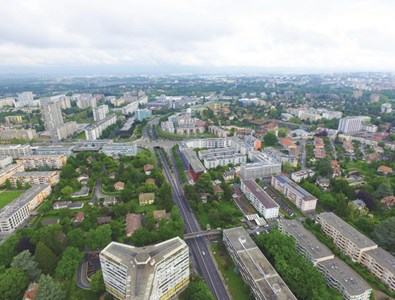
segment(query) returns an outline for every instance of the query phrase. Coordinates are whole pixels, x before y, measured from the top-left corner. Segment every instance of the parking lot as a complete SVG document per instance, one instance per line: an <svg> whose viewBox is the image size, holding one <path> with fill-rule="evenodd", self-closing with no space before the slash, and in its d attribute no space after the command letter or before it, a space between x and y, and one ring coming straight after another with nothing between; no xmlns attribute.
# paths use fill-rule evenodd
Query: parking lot
<svg viewBox="0 0 395 300"><path fill-rule="evenodd" d="M291 208L289 206L283 198L276 193L275 192L273 187L267 184L262 184L262 186L265 191L281 208L291 217L295 216L296 214L296 212Z"/></svg>

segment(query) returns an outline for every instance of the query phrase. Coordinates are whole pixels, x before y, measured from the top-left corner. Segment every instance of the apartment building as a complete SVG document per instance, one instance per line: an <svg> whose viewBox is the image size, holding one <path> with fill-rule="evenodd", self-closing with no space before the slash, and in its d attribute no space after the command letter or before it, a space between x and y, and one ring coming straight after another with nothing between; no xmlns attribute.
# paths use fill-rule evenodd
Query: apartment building
<svg viewBox="0 0 395 300"><path fill-rule="evenodd" d="M49 196L51 192L51 187L48 185L37 185L29 189L24 193L17 198L12 202L1 209L0 210L0 232L7 233L11 233L23 223L27 220L31 212L41 204L43 200Z"/></svg>
<svg viewBox="0 0 395 300"><path fill-rule="evenodd" d="M8 178L11 182L11 178L15 173L22 172L24 171L24 167L22 165L14 164L10 164L0 169L0 186L4 185Z"/></svg>
<svg viewBox="0 0 395 300"><path fill-rule="evenodd" d="M296 298L270 263L263 254L243 227L236 227L234 228L223 230L223 239L224 243L227 248L230 255L235 263L238 267L244 281L249 285L256 300L283 299L291 300Z"/></svg>
<svg viewBox="0 0 395 300"><path fill-rule="evenodd" d="M11 164L12 164L13 160L11 156L7 155L0 155L0 168L3 168Z"/></svg>
<svg viewBox="0 0 395 300"><path fill-rule="evenodd" d="M10 107L14 107L15 105L15 99L13 98L7 97L9 98L1 98L0 101L0 108L8 106Z"/></svg>
<svg viewBox="0 0 395 300"><path fill-rule="evenodd" d="M32 186L37 185L48 185L52 186L56 185L59 181L60 177L60 172L58 171L34 171L32 172L22 172L16 173L10 178L12 185L16 187L18 180L23 186L27 183L28 183ZM17 165L22 167L24 166L22 165Z"/></svg>
<svg viewBox="0 0 395 300"><path fill-rule="evenodd" d="M100 121L106 118L107 113L108 115L109 109L108 105L100 105L102 106L95 107L94 106L92 110L93 112L93 117L96 122Z"/></svg>
<svg viewBox="0 0 395 300"><path fill-rule="evenodd" d="M23 165L26 170L37 169L45 167L53 169L60 169L67 164L67 156L65 155L33 155L31 156L25 156L20 158L16 160L17 164L19 164Z"/></svg>
<svg viewBox="0 0 395 300"><path fill-rule="evenodd" d="M227 138L210 138L206 139L198 139L188 140L182 143L182 144L189 148L205 148L209 149L218 148L224 148L233 147L232 144L231 139Z"/></svg>
<svg viewBox="0 0 395 300"><path fill-rule="evenodd" d="M218 137L225 138L228 136L228 131L217 126L211 125L213 126L208 126L208 130L210 134L211 133L217 135Z"/></svg>
<svg viewBox="0 0 395 300"><path fill-rule="evenodd" d="M0 145L0 155L8 155L12 157L14 159L23 156L30 155L32 154L32 150L30 146L31 145L24 145L18 144L16 145Z"/></svg>
<svg viewBox="0 0 395 300"><path fill-rule="evenodd" d="M293 202L300 210L304 211L308 211L315 210L317 202L317 198L312 195L298 185L294 182L282 174L278 175L272 176L271 185L283 194Z"/></svg>
<svg viewBox="0 0 395 300"><path fill-rule="evenodd" d="M102 134L103 131L108 127L114 124L115 124L117 119L115 115L111 115L102 120L97 122L97 123L89 125L85 130L86 139L89 140L95 140L99 139Z"/></svg>
<svg viewBox="0 0 395 300"><path fill-rule="evenodd" d="M323 244L309 231L297 220L284 220L278 223L279 230L285 234L294 238L296 242L297 246L297 250L316 266L319 262L328 260L334 258L334 254Z"/></svg>
<svg viewBox="0 0 395 300"><path fill-rule="evenodd" d="M317 265L317 267L324 276L328 285L333 288L337 289L342 295L344 299L349 300L369 300L372 290L370 286L353 270L343 261L336 257L336 258L319 262Z"/></svg>
<svg viewBox="0 0 395 300"><path fill-rule="evenodd" d="M290 154L286 154L275 148L271 147L266 147L265 146L263 154L264 153L270 157L282 163L282 164L286 163L290 163L293 167L296 167L298 163L298 160L296 156Z"/></svg>
<svg viewBox="0 0 395 300"><path fill-rule="evenodd" d="M343 253L347 255L355 262L361 262L363 252L374 249L375 249L379 246L371 240L361 233L348 223L342 220L342 219L332 212L325 212L316 216L316 222L321 224L321 229L324 233L332 238L334 243Z"/></svg>
<svg viewBox="0 0 395 300"><path fill-rule="evenodd" d="M186 288L189 282L190 271L189 268L189 251L188 247L184 241L178 237L154 245L142 247L136 247L115 242L111 242L100 254L100 261L106 290L117 299L154 300L160 300L176 298L179 293Z"/></svg>
<svg viewBox="0 0 395 300"><path fill-rule="evenodd" d="M18 116L14 115L16 116L5 116L5 121L6 123L19 124L23 122L23 118L22 116Z"/></svg>
<svg viewBox="0 0 395 300"><path fill-rule="evenodd" d="M19 129L5 128L1 128L0 131L0 139L6 140L19 139L24 139L31 140L38 137L37 133L35 129Z"/></svg>
<svg viewBox="0 0 395 300"><path fill-rule="evenodd" d="M82 109L86 109L90 107L96 107L97 103L97 101L95 97L91 97L93 96L90 94L82 94L77 96L77 107L81 108ZM74 98L74 95L73 96Z"/></svg>
<svg viewBox="0 0 395 300"><path fill-rule="evenodd" d="M341 118L339 122L338 129L339 132L347 134L348 133L361 131L362 129L362 123L365 121L369 120L370 118L362 116L353 116L351 117Z"/></svg>
<svg viewBox="0 0 395 300"><path fill-rule="evenodd" d="M298 183L302 181L304 179L306 179L315 175L315 172L309 169L305 169L297 172L293 172L291 175L291 179L296 182Z"/></svg>
<svg viewBox="0 0 395 300"><path fill-rule="evenodd" d="M234 165L245 164L247 160L247 156L240 153L233 153L235 154L217 155L210 155L204 158L204 165L207 169L219 167L217 166L226 166L231 164Z"/></svg>
<svg viewBox="0 0 395 300"><path fill-rule="evenodd" d="M245 180L241 181L241 190L246 197L263 217L267 219L277 218L279 213L279 205L259 186L254 180L248 179L250 180Z"/></svg>
<svg viewBox="0 0 395 300"><path fill-rule="evenodd" d="M376 278L377 278L386 284L386 285L391 291L395 291L395 258L390 253L379 247L378 248L362 252L361 262L360 260L361 265L367 268L370 272L374 274Z"/></svg>
<svg viewBox="0 0 395 300"><path fill-rule="evenodd" d="M137 120L142 121L145 119L150 118L152 115L152 111L149 109L137 109L135 113L136 117Z"/></svg>

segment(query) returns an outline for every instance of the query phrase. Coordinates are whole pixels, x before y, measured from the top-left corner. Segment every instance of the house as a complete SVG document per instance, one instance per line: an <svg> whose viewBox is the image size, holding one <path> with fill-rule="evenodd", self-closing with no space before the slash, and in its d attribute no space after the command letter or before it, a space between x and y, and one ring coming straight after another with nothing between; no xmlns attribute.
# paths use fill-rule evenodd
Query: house
<svg viewBox="0 0 395 300"><path fill-rule="evenodd" d="M336 160L332 160L331 162L332 172L332 176L335 177L339 177L341 174L339 162Z"/></svg>
<svg viewBox="0 0 395 300"><path fill-rule="evenodd" d="M201 202L203 203L207 203L208 197L210 194L208 193L202 193L201 196Z"/></svg>
<svg viewBox="0 0 395 300"><path fill-rule="evenodd" d="M68 207L70 209L79 209L83 208L84 204L84 202L80 201L74 201L76 202L72 202Z"/></svg>
<svg viewBox="0 0 395 300"><path fill-rule="evenodd" d="M162 219L167 217L166 211L164 210L156 210L154 211L153 212L153 216L156 222L160 221Z"/></svg>
<svg viewBox="0 0 395 300"><path fill-rule="evenodd" d="M94 158L91 156L90 155L87 159L88 164L89 163L93 163L94 162Z"/></svg>
<svg viewBox="0 0 395 300"><path fill-rule="evenodd" d="M136 230L142 227L141 216L140 214L128 213L125 218L126 222L125 229L127 238L128 237L130 237L134 232Z"/></svg>
<svg viewBox="0 0 395 300"><path fill-rule="evenodd" d="M219 185L213 185L213 191L216 196L219 197L222 195L223 195L224 191Z"/></svg>
<svg viewBox="0 0 395 300"><path fill-rule="evenodd" d="M116 182L114 185L114 187L116 191L120 191L124 190L125 185L124 183L119 181L120 182Z"/></svg>
<svg viewBox="0 0 395 300"><path fill-rule="evenodd" d="M318 186L319 186L324 189L327 189L328 188L330 184L330 180L326 178L320 178L322 177L318 178L316 182Z"/></svg>
<svg viewBox="0 0 395 300"><path fill-rule="evenodd" d="M109 174L109 178L111 179L115 179L115 175L117 175L113 172Z"/></svg>
<svg viewBox="0 0 395 300"><path fill-rule="evenodd" d="M154 193L140 193L139 196L139 204L142 205L149 205L154 203L155 195Z"/></svg>
<svg viewBox="0 0 395 300"><path fill-rule="evenodd" d="M85 197L89 195L90 189L88 186L83 186L80 191L76 192L75 192L70 196L73 198Z"/></svg>
<svg viewBox="0 0 395 300"><path fill-rule="evenodd" d="M103 217L98 217L97 220L97 225L102 225L110 223L112 221L112 217L110 216L105 216Z"/></svg>
<svg viewBox="0 0 395 300"><path fill-rule="evenodd" d="M152 170L154 169L154 165L150 164L147 164L143 166L144 170L144 171L146 175L150 175L151 171Z"/></svg>
<svg viewBox="0 0 395 300"><path fill-rule="evenodd" d="M148 178L146 181L147 184L154 184L155 186L156 182L154 178Z"/></svg>
<svg viewBox="0 0 395 300"><path fill-rule="evenodd" d="M393 169L389 167L385 166L380 166L377 168L377 172L382 173L386 175L391 174L389 173L393 173Z"/></svg>
<svg viewBox="0 0 395 300"><path fill-rule="evenodd" d="M222 174L224 175L222 176L225 181L230 181L235 179L236 172L233 170L229 170L231 171L228 171Z"/></svg>
<svg viewBox="0 0 395 300"><path fill-rule="evenodd" d="M113 205L117 204L117 198L114 196L106 196L103 202L103 205L106 206Z"/></svg>
<svg viewBox="0 0 395 300"><path fill-rule="evenodd" d="M381 204L382 202L384 206L388 208L395 206L395 196L388 196L386 197L385 197L381 199Z"/></svg>
<svg viewBox="0 0 395 300"><path fill-rule="evenodd" d="M360 199L358 199L353 201L352 200L352 204L356 209L363 210L365 209L366 205L364 201Z"/></svg>
<svg viewBox="0 0 395 300"><path fill-rule="evenodd" d="M53 204L53 209L57 210L58 209L68 208L69 206L72 202L70 201L58 201Z"/></svg>
<svg viewBox="0 0 395 300"><path fill-rule="evenodd" d="M87 174L81 174L78 178L77 176L77 181L80 183L84 185L86 185L89 179L89 175Z"/></svg>
<svg viewBox="0 0 395 300"><path fill-rule="evenodd" d="M351 142L349 141L343 141L343 147L346 152L350 154L353 154L354 152L354 148Z"/></svg>
<svg viewBox="0 0 395 300"><path fill-rule="evenodd" d="M83 221L85 217L85 216L84 212L81 211L77 213L72 220L73 225L74 224L77 224L83 222Z"/></svg>
<svg viewBox="0 0 395 300"><path fill-rule="evenodd" d="M39 287L38 283L34 282L31 282L28 287L23 296L22 300L34 300L36 298L38 291L38 287Z"/></svg>

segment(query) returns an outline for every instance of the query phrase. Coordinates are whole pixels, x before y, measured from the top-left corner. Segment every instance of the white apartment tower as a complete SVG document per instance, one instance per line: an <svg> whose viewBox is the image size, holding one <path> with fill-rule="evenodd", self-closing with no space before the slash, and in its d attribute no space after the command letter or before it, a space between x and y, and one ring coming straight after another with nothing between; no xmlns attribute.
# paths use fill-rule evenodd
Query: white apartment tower
<svg viewBox="0 0 395 300"><path fill-rule="evenodd" d="M190 272L189 269L189 251L188 247L184 241L178 237L171 239L158 244L144 247L136 247L115 242L111 242L100 254L100 261L106 290L113 295L116 299L129 300L161 300L173 298L188 285Z"/></svg>
<svg viewBox="0 0 395 300"><path fill-rule="evenodd" d="M106 118L107 113L109 112L109 108L108 105L102 105L98 107L93 107L93 117L95 122L100 121Z"/></svg>

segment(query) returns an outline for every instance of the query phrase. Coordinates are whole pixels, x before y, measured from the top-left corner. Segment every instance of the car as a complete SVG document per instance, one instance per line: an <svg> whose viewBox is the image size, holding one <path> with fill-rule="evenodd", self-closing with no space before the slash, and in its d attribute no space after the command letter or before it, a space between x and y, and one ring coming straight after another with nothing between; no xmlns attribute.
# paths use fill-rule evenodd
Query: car
<svg viewBox="0 0 395 300"><path fill-rule="evenodd" d="M202 252L203 256L205 256L205 252L203 250Z"/></svg>

